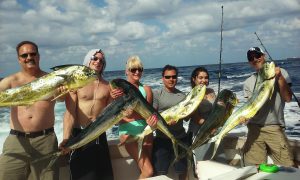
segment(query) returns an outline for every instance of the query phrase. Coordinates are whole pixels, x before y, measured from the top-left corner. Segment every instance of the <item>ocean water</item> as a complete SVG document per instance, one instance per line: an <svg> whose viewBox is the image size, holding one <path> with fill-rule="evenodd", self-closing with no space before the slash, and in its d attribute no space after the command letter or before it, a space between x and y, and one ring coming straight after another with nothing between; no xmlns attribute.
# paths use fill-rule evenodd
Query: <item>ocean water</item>
<svg viewBox="0 0 300 180"><path fill-rule="evenodd" d="M222 64L221 83L221 89L229 89L236 93L239 100L239 103L236 109L246 102L245 98L243 98L243 81L252 74L252 70L246 61L245 63L240 63ZM286 132L289 138L300 140L300 108L295 100L286 104L285 110ZM292 80L293 84L292 89L295 95L300 101L300 60L281 60L274 63L287 70ZM162 87L161 72L162 68L157 68L155 69L145 69L141 82L151 86L153 90ZM191 72L198 66L189 66L185 67L178 67L179 71L179 76L177 88L187 93L190 91L190 78ZM9 108L0 108L0 152L2 152L2 145L10 129L9 126ZM61 142L63 125L62 120L65 109L63 102L58 102L55 107L56 119L55 130L57 134L59 142ZM213 88L218 93L218 79L219 65L202 65L208 69L210 76L210 82L209 87ZM110 71L104 73L105 79L110 80L117 78L122 78L126 79L124 71ZM106 132L108 139L114 139L118 138L118 130L116 126ZM232 133L238 133L242 135L246 135L247 131L246 127L244 125L240 125L230 132Z"/></svg>

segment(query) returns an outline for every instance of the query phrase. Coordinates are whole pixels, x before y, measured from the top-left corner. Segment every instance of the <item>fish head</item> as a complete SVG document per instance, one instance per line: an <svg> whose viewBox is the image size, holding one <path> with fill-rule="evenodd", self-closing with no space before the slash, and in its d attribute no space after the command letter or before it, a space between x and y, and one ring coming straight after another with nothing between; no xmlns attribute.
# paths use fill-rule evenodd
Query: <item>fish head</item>
<svg viewBox="0 0 300 180"><path fill-rule="evenodd" d="M262 67L259 71L258 73L259 77L260 77L264 80L270 79L274 77L275 77L275 64L272 60L271 62L265 62Z"/></svg>
<svg viewBox="0 0 300 180"><path fill-rule="evenodd" d="M234 94L231 90L225 89L224 89L221 91L220 92L217 97L217 102L223 102L225 104L230 104L232 106L236 106L238 103L238 99L235 93Z"/></svg>
<svg viewBox="0 0 300 180"><path fill-rule="evenodd" d="M73 65L71 66L66 67L59 73L64 74L61 76L67 76L65 85L67 85L69 89L73 89L72 90L80 88L95 80L98 77L98 73L94 70L89 68L89 67L82 65Z"/></svg>
<svg viewBox="0 0 300 180"><path fill-rule="evenodd" d="M112 88L121 88L125 94L127 94L132 86L129 82L123 79L114 79L110 81L110 84Z"/></svg>
<svg viewBox="0 0 300 180"><path fill-rule="evenodd" d="M114 80L110 81L110 84L112 88L121 88L125 94L129 94L135 97L138 97L144 99L142 95L138 89L133 85L127 81L123 79L112 79Z"/></svg>

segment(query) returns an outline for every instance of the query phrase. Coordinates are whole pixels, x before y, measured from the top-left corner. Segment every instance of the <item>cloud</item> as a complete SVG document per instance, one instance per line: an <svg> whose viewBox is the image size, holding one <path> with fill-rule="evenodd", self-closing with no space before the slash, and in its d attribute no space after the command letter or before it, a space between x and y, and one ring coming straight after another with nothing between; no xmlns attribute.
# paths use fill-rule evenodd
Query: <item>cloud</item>
<svg viewBox="0 0 300 180"><path fill-rule="evenodd" d="M142 23L138 22L128 22L128 23L118 26L118 28L116 30L115 35L119 40L130 41L130 40L133 41L137 40L146 39L156 34L157 33L157 29L153 26L146 25Z"/></svg>
<svg viewBox="0 0 300 180"><path fill-rule="evenodd" d="M108 70L124 68L119 66L132 53L143 56L143 63L152 67L160 67L169 62L181 64L182 58L189 59L187 65L217 63L220 45L221 6L224 5L223 42L224 59L234 62L243 60L245 50L254 45L259 45L253 32L257 32L278 58L285 58L285 56L299 56L300 38L299 34L300 18L300 0L224 0L220 1L210 0L128 0L124 1L114 0L83 0L79 1L67 0L62 1L58 0L1 0L0 5L0 17L1 21L0 32L0 49L2 53L0 57L0 63L4 63L9 68L0 69L2 74L9 74L8 69L19 70L14 49L17 43L23 40L31 40L36 42L40 47L42 58L42 66L47 69L51 66L73 62L80 64L87 50L98 47L104 49L107 55L113 62L107 66ZM279 53L284 49L288 48L288 53Z"/></svg>

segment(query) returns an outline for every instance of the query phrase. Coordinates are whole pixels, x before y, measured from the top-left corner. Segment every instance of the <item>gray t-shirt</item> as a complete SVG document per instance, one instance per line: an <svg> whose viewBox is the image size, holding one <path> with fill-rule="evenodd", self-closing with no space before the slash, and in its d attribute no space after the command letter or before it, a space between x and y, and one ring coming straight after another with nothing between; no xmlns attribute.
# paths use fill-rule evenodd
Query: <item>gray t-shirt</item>
<svg viewBox="0 0 300 180"><path fill-rule="evenodd" d="M264 126L265 125L271 125L278 124L282 126L285 126L284 115L284 109L285 103L283 99L281 98L280 94L277 80L275 81L274 90L271 99L266 102L257 113L249 122L250 123L256 124ZM257 73L255 73L249 77L244 83L244 95L246 98L250 98L253 92L257 78ZM286 70L281 68L281 72L287 83L290 84L291 80Z"/></svg>
<svg viewBox="0 0 300 180"><path fill-rule="evenodd" d="M167 91L166 90L164 87L163 89L154 91L153 94L153 107L159 111L157 112L161 112L175 105L176 105L183 100L186 96L185 94L177 89L175 89L175 91L171 93ZM177 138L181 138L185 136L186 134L185 130L183 126L183 120L179 120L175 125L168 126L164 120L164 123L168 128L171 133ZM158 130L156 132L156 137L159 137L166 138L168 137Z"/></svg>

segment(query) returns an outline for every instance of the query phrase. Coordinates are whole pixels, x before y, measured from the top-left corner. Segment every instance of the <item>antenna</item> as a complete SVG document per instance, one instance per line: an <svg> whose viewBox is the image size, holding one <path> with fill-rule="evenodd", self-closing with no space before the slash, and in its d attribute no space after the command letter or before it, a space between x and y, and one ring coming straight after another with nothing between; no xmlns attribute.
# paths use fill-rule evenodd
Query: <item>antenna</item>
<svg viewBox="0 0 300 180"><path fill-rule="evenodd" d="M218 83L218 95L220 91L221 76L221 72L222 58L222 48L223 36L223 32L222 34L223 30L223 6L221 6L222 10L222 14L221 27L221 37L220 46L220 50L219 65L219 69L218 78L219 76Z"/></svg>

